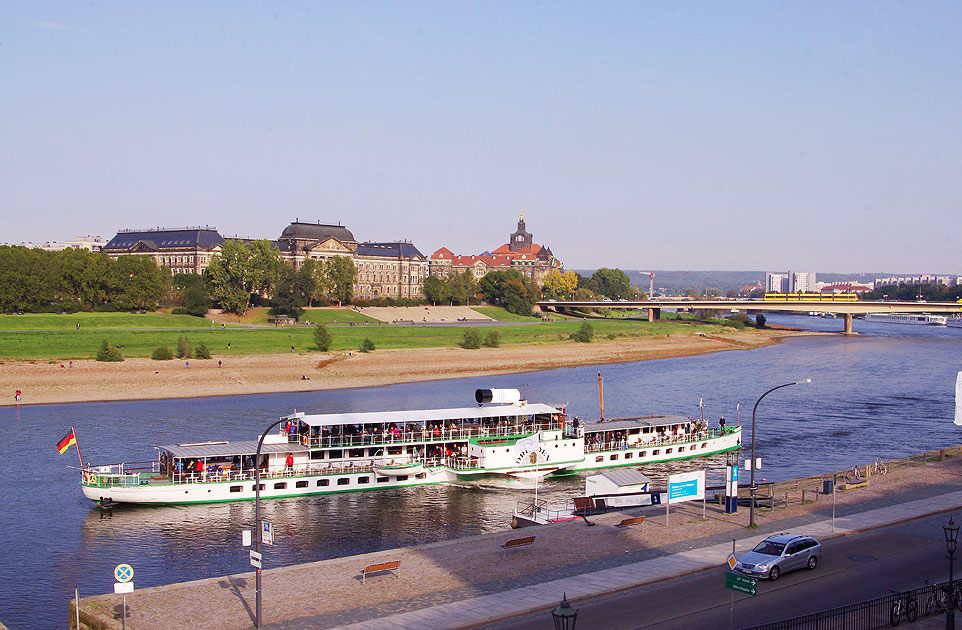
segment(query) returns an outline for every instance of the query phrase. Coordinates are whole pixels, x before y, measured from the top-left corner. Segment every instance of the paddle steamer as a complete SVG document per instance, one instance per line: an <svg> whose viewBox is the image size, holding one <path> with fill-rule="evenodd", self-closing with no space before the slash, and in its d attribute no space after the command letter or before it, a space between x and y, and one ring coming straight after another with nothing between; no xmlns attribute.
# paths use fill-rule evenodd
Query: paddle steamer
<svg viewBox="0 0 962 630"><path fill-rule="evenodd" d="M649 416L587 422L567 416L565 406L525 402L517 390L476 390L477 406L460 408L310 415L299 411L276 420L279 429L265 433L258 456L258 441L211 441L158 447L155 461L83 467L80 483L85 496L101 504L126 503L151 504L182 504L255 499L255 475L259 466L261 499L463 481L495 476L534 477L569 474L584 470L637 465L702 456L739 448L741 439L741 426L708 428L699 421L679 416Z"/></svg>

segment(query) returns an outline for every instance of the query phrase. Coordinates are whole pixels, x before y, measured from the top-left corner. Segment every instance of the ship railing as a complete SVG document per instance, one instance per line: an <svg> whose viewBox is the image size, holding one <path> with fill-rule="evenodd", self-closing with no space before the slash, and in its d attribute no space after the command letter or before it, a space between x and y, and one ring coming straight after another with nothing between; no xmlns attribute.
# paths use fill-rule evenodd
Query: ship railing
<svg viewBox="0 0 962 630"><path fill-rule="evenodd" d="M695 433L681 434L677 436L655 437L630 443L625 440L613 440L598 442L586 442L584 451L589 453L622 450L630 448L647 448L692 443L718 437L733 432L726 428L724 433L716 429L702 431Z"/></svg>
<svg viewBox="0 0 962 630"><path fill-rule="evenodd" d="M85 467L82 472L82 483L104 487L129 487L143 485L158 471L158 461L148 461L146 462L129 462Z"/></svg>
<svg viewBox="0 0 962 630"><path fill-rule="evenodd" d="M296 435L289 436L289 442L302 444L310 448L360 448L368 446L387 446L401 444L458 441L466 441L471 438L504 437L528 434L546 430L559 430L564 426L558 422L535 422L518 425L481 427L463 427L456 429L447 429L435 431L428 429L412 431L399 431L395 433L371 433L333 436L329 435L318 436Z"/></svg>

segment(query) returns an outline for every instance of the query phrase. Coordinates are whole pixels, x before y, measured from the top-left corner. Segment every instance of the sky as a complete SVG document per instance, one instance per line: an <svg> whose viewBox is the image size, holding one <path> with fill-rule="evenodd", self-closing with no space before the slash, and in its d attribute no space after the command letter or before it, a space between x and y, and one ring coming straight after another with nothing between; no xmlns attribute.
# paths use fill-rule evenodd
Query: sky
<svg viewBox="0 0 962 630"><path fill-rule="evenodd" d="M151 227L214 226L225 236L274 239L294 219L346 225L358 241L411 240L426 256L443 246L458 254L477 254L505 243L523 210L528 230L571 270L597 268L942 273L962 274L958 226L962 199L962 7L958 2L510 2L504 1L422 2L27 2L0 2L0 243L39 242Z"/></svg>

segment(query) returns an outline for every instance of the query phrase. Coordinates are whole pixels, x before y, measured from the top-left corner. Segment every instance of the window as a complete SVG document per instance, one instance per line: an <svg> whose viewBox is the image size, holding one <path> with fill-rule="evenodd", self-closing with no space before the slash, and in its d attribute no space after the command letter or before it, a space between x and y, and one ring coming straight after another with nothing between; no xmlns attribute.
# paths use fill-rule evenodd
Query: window
<svg viewBox="0 0 962 630"><path fill-rule="evenodd" d="M614 454L610 456L610 460L613 461L620 459L618 454Z"/></svg>
<svg viewBox="0 0 962 630"><path fill-rule="evenodd" d="M673 449L671 448L666 448L665 450L665 454L671 454L673 451Z"/></svg>
<svg viewBox="0 0 962 630"><path fill-rule="evenodd" d="M426 473L420 473L415 476L416 479L425 479L426 477Z"/></svg>
<svg viewBox="0 0 962 630"><path fill-rule="evenodd" d="M263 484L259 484L260 488L261 491L265 490L266 486L266 484L261 483ZM257 490L257 484L256 484L252 486L252 492L256 492Z"/></svg>
<svg viewBox="0 0 962 630"><path fill-rule="evenodd" d="M604 457L602 456L596 456L595 461L597 463L603 462L604 461Z"/></svg>
<svg viewBox="0 0 962 630"><path fill-rule="evenodd" d="M629 452L625 454L625 458L623 459L630 459L633 457L633 453Z"/></svg>
<svg viewBox="0 0 962 630"><path fill-rule="evenodd" d="M404 481L408 480L408 476L406 475L400 475L397 477L397 481Z"/></svg>
<svg viewBox="0 0 962 630"><path fill-rule="evenodd" d="M370 477L366 476L365 476L357 478L357 483L360 484L368 484L370 481Z"/></svg>
<svg viewBox="0 0 962 630"><path fill-rule="evenodd" d="M329 486L329 479L321 479L317 481L316 485L320 487L325 486Z"/></svg>
<svg viewBox="0 0 962 630"><path fill-rule="evenodd" d="M678 453L686 451L684 446L680 446L678 449Z"/></svg>
<svg viewBox="0 0 962 630"><path fill-rule="evenodd" d="M308 487L309 483L306 479L301 481L297 481L295 487L298 488L304 488Z"/></svg>
<svg viewBox="0 0 962 630"><path fill-rule="evenodd" d="M242 486L236 485L238 486L232 486L230 487L230 491L231 493L242 492Z"/></svg>
<svg viewBox="0 0 962 630"><path fill-rule="evenodd" d="M660 449L656 449L652 451L652 456L658 456L660 453Z"/></svg>
<svg viewBox="0 0 962 630"><path fill-rule="evenodd" d="M274 489L286 489L287 487L287 483L285 482L278 482L274 484Z"/></svg>
<svg viewBox="0 0 962 630"><path fill-rule="evenodd" d="M647 451L642 451L640 452L639 453L639 457L642 458L646 457L647 455Z"/></svg>
<svg viewBox="0 0 962 630"><path fill-rule="evenodd" d="M337 481L337 486L347 485L350 483L350 479L345 477L341 478L340 477Z"/></svg>
<svg viewBox="0 0 962 630"><path fill-rule="evenodd" d="M389 478L387 477L377 477L376 480L377 483L385 483L389 482Z"/></svg>

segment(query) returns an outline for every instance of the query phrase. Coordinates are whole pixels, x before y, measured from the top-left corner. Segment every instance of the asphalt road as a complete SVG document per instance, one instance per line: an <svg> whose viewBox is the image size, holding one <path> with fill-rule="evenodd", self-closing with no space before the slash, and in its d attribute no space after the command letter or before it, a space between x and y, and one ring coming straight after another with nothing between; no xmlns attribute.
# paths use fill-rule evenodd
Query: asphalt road
<svg viewBox="0 0 962 630"><path fill-rule="evenodd" d="M942 527L950 518L946 513L823 542L823 558L815 571L802 570L784 575L775 582L759 581L757 596L733 593L724 587L724 558L719 559L719 568L677 578L611 595L575 602L578 630L622 630L648 628L671 630L715 630L748 627L871 599L888 594L888 590L906 590L924 585L925 580L943 581L948 579L948 563ZM550 610L483 626L487 630L545 630L553 627ZM962 562L955 567L962 571Z"/></svg>

